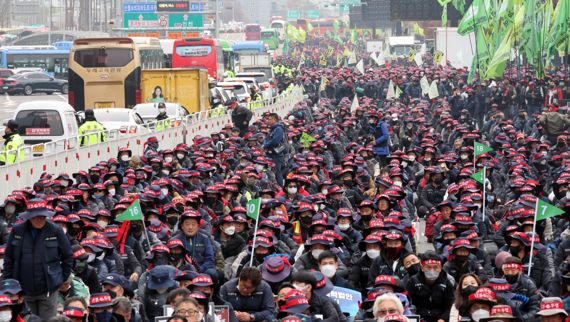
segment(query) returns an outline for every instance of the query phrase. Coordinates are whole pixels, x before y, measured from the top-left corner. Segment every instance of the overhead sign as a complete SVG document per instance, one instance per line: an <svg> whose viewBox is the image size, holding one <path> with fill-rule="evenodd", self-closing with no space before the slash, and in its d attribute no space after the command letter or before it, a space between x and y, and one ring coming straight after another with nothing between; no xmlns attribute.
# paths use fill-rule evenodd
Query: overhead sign
<svg viewBox="0 0 570 322"><path fill-rule="evenodd" d="M156 12L157 8L157 7L156 3L124 3L123 9L124 13L136 12L140 13L149 12Z"/></svg>
<svg viewBox="0 0 570 322"><path fill-rule="evenodd" d="M188 1L168 1L158 0L157 3L157 12L186 12L190 11L190 5Z"/></svg>
<svg viewBox="0 0 570 322"><path fill-rule="evenodd" d="M194 27L198 28L203 27L203 14L177 13L124 13L124 23L123 27L130 29L139 29L143 28L145 29L154 28L158 29L163 28L190 28Z"/></svg>
<svg viewBox="0 0 570 322"><path fill-rule="evenodd" d="M195 12L201 12L205 11L205 2L190 2L189 4L190 6L190 10L188 11Z"/></svg>
<svg viewBox="0 0 570 322"><path fill-rule="evenodd" d="M318 10L307 10L306 13L306 17L309 19L319 19L320 17L320 11Z"/></svg>
<svg viewBox="0 0 570 322"><path fill-rule="evenodd" d="M299 19L301 15L300 10L288 10L287 13L287 20L294 20Z"/></svg>

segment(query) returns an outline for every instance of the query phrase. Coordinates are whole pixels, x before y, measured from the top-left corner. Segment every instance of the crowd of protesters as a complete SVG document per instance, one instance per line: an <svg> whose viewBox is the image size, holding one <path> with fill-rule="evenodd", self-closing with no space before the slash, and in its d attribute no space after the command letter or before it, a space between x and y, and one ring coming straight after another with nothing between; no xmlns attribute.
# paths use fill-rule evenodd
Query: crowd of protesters
<svg viewBox="0 0 570 322"><path fill-rule="evenodd" d="M279 76L282 83L302 85L307 96L284 119L268 112L245 128L227 126L207 137L199 135L172 150L161 149L159 141L153 137L146 141L144 155L135 155L127 148L120 149L116 158L101 160L86 170L71 174L43 174L33 187L15 190L1 205L0 233L2 277L0 285L0 321L147 322L163 316L174 322L213 321L210 303L229 307L229 321L408 321L407 316L417 315L424 322L461 321L567 321L570 304L570 149L568 143L570 121L562 105L569 99L568 72L554 69L541 81L527 69L521 75L467 84L468 71L447 66L396 64L377 66L367 60L363 74L353 67L336 67L338 59L319 67L320 59L331 45L323 40L315 46L291 47L292 55L282 57L276 62L294 72ZM336 301L326 296L335 286L360 291L363 299L357 316L347 316ZM534 222L536 197L567 211L563 215ZM139 200L145 220L131 221L128 232L115 219L135 202ZM439 97L428 99L419 83L422 76L437 83ZM260 216L256 222L245 214L248 200L261 199ZM493 151L474 156L475 141L490 146ZM486 168L486 179L482 184L473 179L472 174ZM399 87L398 97L388 97L390 81ZM305 56L299 72L299 56Z"/></svg>

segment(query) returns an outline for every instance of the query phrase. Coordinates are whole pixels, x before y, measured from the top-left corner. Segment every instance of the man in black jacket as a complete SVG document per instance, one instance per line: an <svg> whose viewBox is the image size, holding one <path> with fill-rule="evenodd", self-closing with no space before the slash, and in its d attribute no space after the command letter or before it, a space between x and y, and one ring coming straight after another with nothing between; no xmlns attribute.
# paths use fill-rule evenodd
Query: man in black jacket
<svg viewBox="0 0 570 322"><path fill-rule="evenodd" d="M249 123L252 118L253 114L247 107L247 106L243 104L239 104L232 110L231 114L232 122L236 128L237 127L240 131L240 137L244 137L249 127Z"/></svg>
<svg viewBox="0 0 570 322"><path fill-rule="evenodd" d="M13 227L6 250L3 277L7 279L15 279L20 282L25 296L26 303L32 312L44 320L48 320L57 314L58 287L66 281L71 273L73 261L70 244L68 239L60 226L52 222L48 221L46 217L51 217L54 213L48 209L46 201L41 199L30 199L27 204L27 211L19 215L26 221Z"/></svg>
<svg viewBox="0 0 570 322"><path fill-rule="evenodd" d="M442 270L442 264L438 254L432 251L428 251L421 256L421 271L411 277L406 286L409 298L416 307L418 316L419 314L427 322L438 322L449 321L449 317L450 309L454 301L454 286L446 272Z"/></svg>

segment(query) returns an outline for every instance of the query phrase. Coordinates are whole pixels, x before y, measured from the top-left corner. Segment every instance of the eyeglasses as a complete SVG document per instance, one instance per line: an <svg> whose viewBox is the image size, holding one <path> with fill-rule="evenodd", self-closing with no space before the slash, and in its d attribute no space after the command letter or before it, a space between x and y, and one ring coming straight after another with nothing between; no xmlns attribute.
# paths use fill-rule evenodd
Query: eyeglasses
<svg viewBox="0 0 570 322"><path fill-rule="evenodd" d="M389 309L387 310L381 310L377 311L378 316L381 317L385 316L389 314L395 314L399 313L398 310L394 309Z"/></svg>
<svg viewBox="0 0 570 322"><path fill-rule="evenodd" d="M178 310L174 313L184 316L191 316L195 315L199 313L199 311L191 309L187 310L185 310L181 309L183 310Z"/></svg>

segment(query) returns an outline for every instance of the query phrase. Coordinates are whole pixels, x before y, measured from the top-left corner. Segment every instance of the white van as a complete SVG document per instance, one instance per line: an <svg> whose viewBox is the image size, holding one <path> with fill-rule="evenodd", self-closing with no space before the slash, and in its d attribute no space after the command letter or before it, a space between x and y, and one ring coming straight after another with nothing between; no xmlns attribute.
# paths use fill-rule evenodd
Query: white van
<svg viewBox="0 0 570 322"><path fill-rule="evenodd" d="M26 145L32 145L32 150L33 156L38 156L60 152L67 148L74 148L78 146L78 124L73 107L65 102L61 101L33 101L20 104L16 110L13 118L17 123L19 127L19 132Z"/></svg>

